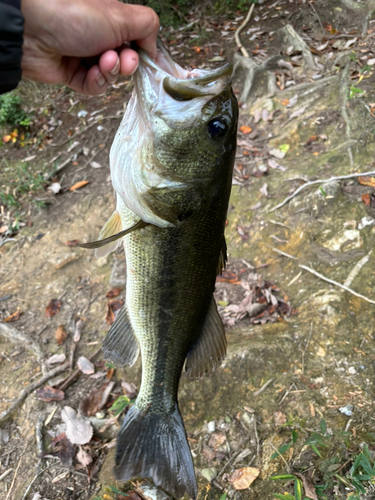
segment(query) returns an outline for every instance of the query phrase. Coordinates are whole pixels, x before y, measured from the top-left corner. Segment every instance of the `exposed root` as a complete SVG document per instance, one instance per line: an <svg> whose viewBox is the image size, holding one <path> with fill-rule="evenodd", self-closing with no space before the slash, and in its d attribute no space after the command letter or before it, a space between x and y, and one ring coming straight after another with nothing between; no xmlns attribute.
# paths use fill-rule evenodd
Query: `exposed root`
<svg viewBox="0 0 375 500"><path fill-rule="evenodd" d="M0 323L0 335L2 335L8 340L17 345L22 347L27 346L33 351L39 361L42 359L44 355L42 350L38 342L32 339L27 335L21 332L14 327L6 323Z"/></svg>
<svg viewBox="0 0 375 500"><path fill-rule="evenodd" d="M252 59L241 56L237 54L234 57L234 74L239 68L243 69L246 75L244 86L240 99L241 103L252 103L256 97L255 92L260 86L267 89L267 98L271 97L275 94L277 89L275 75L269 70L275 69L279 60L282 59L282 56L273 56L268 59L259 65Z"/></svg>
<svg viewBox="0 0 375 500"><path fill-rule="evenodd" d="M275 35L280 38L283 45L286 46L287 53L291 53L294 51L301 52L305 63L307 67L314 71L318 69L314 61L311 51L307 45L290 24L288 24L276 32Z"/></svg>

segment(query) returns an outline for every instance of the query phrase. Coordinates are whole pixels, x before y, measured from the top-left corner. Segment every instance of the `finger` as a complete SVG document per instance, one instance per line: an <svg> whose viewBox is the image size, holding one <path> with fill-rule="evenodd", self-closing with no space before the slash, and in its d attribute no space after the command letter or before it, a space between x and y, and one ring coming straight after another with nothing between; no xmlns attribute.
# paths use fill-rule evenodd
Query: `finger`
<svg viewBox="0 0 375 500"><path fill-rule="evenodd" d="M111 83L116 81L120 73L120 58L117 52L113 50L109 50L102 54L99 61L99 67L100 71L106 80L107 82Z"/></svg>
<svg viewBox="0 0 375 500"><path fill-rule="evenodd" d="M127 48L120 51L120 71L121 75L127 76L131 75L135 72L138 67L139 61L139 57L137 53L131 49Z"/></svg>
<svg viewBox="0 0 375 500"><path fill-rule="evenodd" d="M120 25L123 41L123 43L135 40L141 48L148 52L151 57L155 58L157 53L156 40L160 25L158 16L154 10L148 7L125 4L119 2L118 5L120 12L116 20Z"/></svg>
<svg viewBox="0 0 375 500"><path fill-rule="evenodd" d="M82 94L89 95L98 95L102 94L107 90L108 84L98 65L96 65L87 70L82 66L78 66L68 82L67 85L74 90Z"/></svg>

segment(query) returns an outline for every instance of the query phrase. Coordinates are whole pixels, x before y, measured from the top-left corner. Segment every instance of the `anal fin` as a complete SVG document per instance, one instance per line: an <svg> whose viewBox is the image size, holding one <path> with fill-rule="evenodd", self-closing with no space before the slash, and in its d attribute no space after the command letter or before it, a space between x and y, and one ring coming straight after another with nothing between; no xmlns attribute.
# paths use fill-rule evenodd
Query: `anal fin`
<svg viewBox="0 0 375 500"><path fill-rule="evenodd" d="M124 305L110 329L105 339L102 350L105 358L113 362L118 366L133 365L137 359L139 352L138 342L136 338L127 313L126 306Z"/></svg>
<svg viewBox="0 0 375 500"><path fill-rule="evenodd" d="M188 353L185 366L185 373L189 378L194 379L201 377L206 374L211 374L216 368L220 366L222 360L226 354L227 341L226 340L224 326L218 312L214 296L212 298L201 334L193 348Z"/></svg>

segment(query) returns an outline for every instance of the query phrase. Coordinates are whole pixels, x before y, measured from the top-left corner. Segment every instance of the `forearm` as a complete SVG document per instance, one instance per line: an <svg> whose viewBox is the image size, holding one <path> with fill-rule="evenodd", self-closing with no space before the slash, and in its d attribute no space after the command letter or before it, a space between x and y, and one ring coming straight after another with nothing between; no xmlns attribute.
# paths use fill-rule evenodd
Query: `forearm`
<svg viewBox="0 0 375 500"><path fill-rule="evenodd" d="M24 20L20 8L20 0L0 0L0 93L8 92L16 87L21 79L22 72L21 67Z"/></svg>

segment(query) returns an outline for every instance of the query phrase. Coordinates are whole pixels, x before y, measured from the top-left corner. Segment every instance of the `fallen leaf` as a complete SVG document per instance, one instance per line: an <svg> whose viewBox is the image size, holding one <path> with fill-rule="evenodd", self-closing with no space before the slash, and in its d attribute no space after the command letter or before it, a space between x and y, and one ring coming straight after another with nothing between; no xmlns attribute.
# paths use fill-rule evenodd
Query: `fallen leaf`
<svg viewBox="0 0 375 500"><path fill-rule="evenodd" d="M79 245L80 244L80 240L75 239L75 240L66 241L64 244L66 246L71 247L75 247Z"/></svg>
<svg viewBox="0 0 375 500"><path fill-rule="evenodd" d="M283 159L285 156L287 154L279 149L275 148L271 148L269 151L270 155L271 155L279 159Z"/></svg>
<svg viewBox="0 0 375 500"><path fill-rule="evenodd" d="M5 445L9 442L10 438L10 436L8 430L4 429L0 429L0 445Z"/></svg>
<svg viewBox="0 0 375 500"><path fill-rule="evenodd" d="M87 444L91 440L93 433L93 429L89 421L83 418L77 417L76 411L72 408L66 405L61 412L61 416L66 425L66 435L71 443L80 445Z"/></svg>
<svg viewBox="0 0 375 500"><path fill-rule="evenodd" d="M61 307L61 301L57 299L52 299L47 306L45 310L45 313L47 317L52 317L55 315L60 311Z"/></svg>
<svg viewBox="0 0 375 500"><path fill-rule="evenodd" d="M10 135L5 135L2 139L3 142L6 143L10 142L12 140L12 136Z"/></svg>
<svg viewBox="0 0 375 500"><path fill-rule="evenodd" d="M74 191L88 184L91 181L84 180L86 181L80 181L76 183L71 187L70 186L70 191Z"/></svg>
<svg viewBox="0 0 375 500"><path fill-rule="evenodd" d="M76 451L76 447L71 443L67 437L65 431L57 436L52 440L51 446L57 450L55 451L49 451L43 452L40 456L41 459L46 455L51 455L60 459L62 464L63 465L68 467L72 465L72 460L75 455Z"/></svg>
<svg viewBox="0 0 375 500"><path fill-rule="evenodd" d="M266 182L259 190L261 194L265 196L266 197L268 197L268 187Z"/></svg>
<svg viewBox="0 0 375 500"><path fill-rule="evenodd" d="M290 102L289 99L283 99L285 100L281 101L281 103L283 106L287 106Z"/></svg>
<svg viewBox="0 0 375 500"><path fill-rule="evenodd" d="M123 288L124 287L116 287L112 289L106 294L106 296L109 300L110 299L117 297L121 292Z"/></svg>
<svg viewBox="0 0 375 500"><path fill-rule="evenodd" d="M362 185L373 187L375 187L375 178L373 177L358 177L358 182Z"/></svg>
<svg viewBox="0 0 375 500"><path fill-rule="evenodd" d="M55 333L55 338L58 345L62 345L66 339L68 335L64 328L64 325L59 325Z"/></svg>
<svg viewBox="0 0 375 500"><path fill-rule="evenodd" d="M226 441L226 437L224 433L218 432L213 432L208 443L208 447L209 446L215 450L220 446Z"/></svg>
<svg viewBox="0 0 375 500"><path fill-rule="evenodd" d="M216 458L216 454L214 450L205 444L203 444L202 451L203 456L208 460L213 460Z"/></svg>
<svg viewBox="0 0 375 500"><path fill-rule="evenodd" d="M91 455L81 446L79 446L79 450L76 457L79 462L86 467L93 462L93 459Z"/></svg>
<svg viewBox="0 0 375 500"><path fill-rule="evenodd" d="M115 383L116 382L108 382L101 387L93 391L84 399L80 405L80 412L84 415L89 417L96 414L100 410L105 406Z"/></svg>
<svg viewBox="0 0 375 500"><path fill-rule="evenodd" d="M81 355L78 359L77 364L78 367L84 374L89 375L95 373L95 367L93 363L85 357Z"/></svg>
<svg viewBox="0 0 375 500"><path fill-rule="evenodd" d="M45 387L37 389L35 394L38 399L45 402L56 401L60 401L64 399L65 395L63 391L58 389L53 388L49 386L45 386Z"/></svg>
<svg viewBox="0 0 375 500"><path fill-rule="evenodd" d="M4 225L0 227L0 234L1 234L5 233L8 229L8 226L6 225Z"/></svg>
<svg viewBox="0 0 375 500"><path fill-rule="evenodd" d="M97 169L102 168L102 165L99 163L95 161L92 161L90 164L91 167Z"/></svg>
<svg viewBox="0 0 375 500"><path fill-rule="evenodd" d="M107 304L107 312L106 321L108 325L112 325L116 318L119 311L122 307L125 301L121 300L116 300L108 303Z"/></svg>
<svg viewBox="0 0 375 500"><path fill-rule="evenodd" d="M285 424L287 420L286 416L283 412L279 411L274 413L274 420L275 426L280 426Z"/></svg>
<svg viewBox="0 0 375 500"><path fill-rule="evenodd" d="M296 476L302 480L304 489L305 491L305 496L310 499L313 500L318 500L318 498L313 484L310 477L305 476L299 473L295 473Z"/></svg>
<svg viewBox="0 0 375 500"><path fill-rule="evenodd" d="M246 135L247 134L249 134L252 130L252 128L248 126L244 125L240 127L239 128L239 129L242 133Z"/></svg>
<svg viewBox="0 0 375 500"><path fill-rule="evenodd" d="M135 385L135 384L127 382L128 381L122 381L121 384L121 386L126 396L130 399L134 399L137 395L137 389Z"/></svg>
<svg viewBox="0 0 375 500"><path fill-rule="evenodd" d="M248 488L259 475L260 471L259 469L252 467L245 467L235 471L230 478L230 482L232 482L233 487L237 490L243 490Z"/></svg>
<svg viewBox="0 0 375 500"><path fill-rule="evenodd" d="M44 362L49 366L55 364L62 363L66 360L66 356L63 352L62 354L55 354L53 355Z"/></svg>
<svg viewBox="0 0 375 500"><path fill-rule="evenodd" d="M18 320L23 313L24 312L20 310L17 310L10 315L1 321L5 322L13 322Z"/></svg>
<svg viewBox="0 0 375 500"><path fill-rule="evenodd" d="M84 328L85 322L83 319L79 319L76 323L75 326L73 340L75 343L79 342L83 328Z"/></svg>

